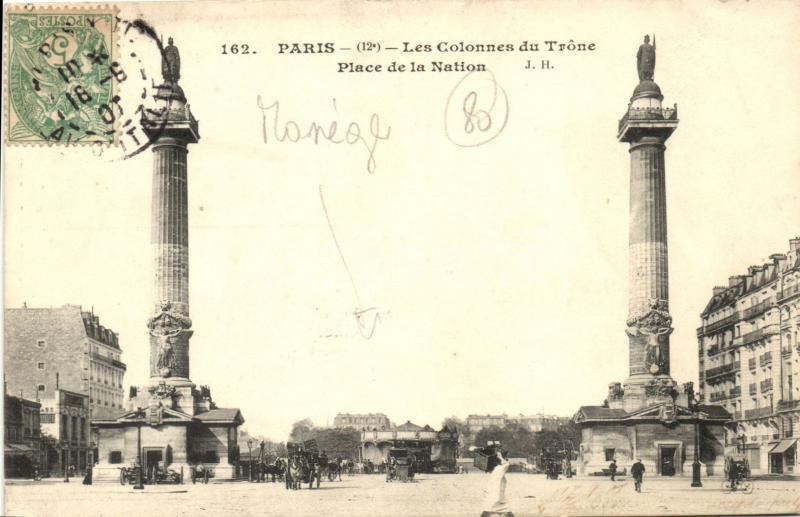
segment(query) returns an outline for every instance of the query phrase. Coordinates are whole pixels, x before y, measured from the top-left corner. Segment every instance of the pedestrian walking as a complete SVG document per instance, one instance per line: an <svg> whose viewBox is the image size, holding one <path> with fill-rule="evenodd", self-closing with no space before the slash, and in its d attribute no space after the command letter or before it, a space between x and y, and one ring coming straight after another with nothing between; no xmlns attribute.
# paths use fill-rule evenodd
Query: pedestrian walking
<svg viewBox="0 0 800 517"><path fill-rule="evenodd" d="M637 461L632 465L631 469L631 473L634 479L635 483L635 490L640 493L642 484L643 476L645 469L644 465L641 463L641 459L637 459Z"/></svg>
<svg viewBox="0 0 800 517"><path fill-rule="evenodd" d="M610 473L612 482L615 481L616 474L617 470L617 465L615 459L612 459L612 460L609 466Z"/></svg>

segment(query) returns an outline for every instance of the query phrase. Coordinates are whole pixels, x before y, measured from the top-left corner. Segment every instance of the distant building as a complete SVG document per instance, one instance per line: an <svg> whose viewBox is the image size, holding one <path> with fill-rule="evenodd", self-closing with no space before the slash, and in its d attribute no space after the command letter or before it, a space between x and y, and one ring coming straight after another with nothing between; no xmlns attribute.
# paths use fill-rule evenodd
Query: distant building
<svg viewBox="0 0 800 517"><path fill-rule="evenodd" d="M31 477L34 467L41 464L41 433L39 412L42 405L38 402L6 394L4 400L4 474L6 478L13 477Z"/></svg>
<svg viewBox="0 0 800 517"><path fill-rule="evenodd" d="M771 255L769 264L750 266L746 275L730 276L727 286L716 287L701 316L703 324L697 329L701 394L704 402L722 405L733 415L737 430L727 437L729 452L737 451L747 456L753 472L800 474L798 459L797 442L800 437L800 302L800 237L789 241L789 252Z"/></svg>
<svg viewBox="0 0 800 517"><path fill-rule="evenodd" d="M5 345L4 366L8 392L15 394L22 392L26 397L34 399L54 398L56 390L60 388L89 396L89 408L123 408L123 382L127 366L120 360L121 352L118 334L100 324L99 318L91 312L84 311L78 305L65 305L58 308L30 308L26 307L5 309L4 340Z"/></svg>
<svg viewBox="0 0 800 517"><path fill-rule="evenodd" d="M390 450L394 448L406 449L415 457L417 472L455 472L459 438L458 431L454 428L443 427L439 432L427 425L421 426L408 422L390 429L367 429L361 431L361 462L371 461L376 466L388 459Z"/></svg>
<svg viewBox="0 0 800 517"><path fill-rule="evenodd" d="M469 429L474 433L491 426L502 427L512 423L522 425L532 432L549 431L554 431L558 430L560 426L571 423L572 417L561 417L553 415L546 415L542 414L510 416L506 414L498 415L481 415L471 414L467 418L466 422Z"/></svg>
<svg viewBox="0 0 800 517"><path fill-rule="evenodd" d="M364 428L371 429L375 428L380 429L388 429L392 426L388 417L382 413L355 414L345 413L338 413L334 418L334 428L352 428L360 431Z"/></svg>

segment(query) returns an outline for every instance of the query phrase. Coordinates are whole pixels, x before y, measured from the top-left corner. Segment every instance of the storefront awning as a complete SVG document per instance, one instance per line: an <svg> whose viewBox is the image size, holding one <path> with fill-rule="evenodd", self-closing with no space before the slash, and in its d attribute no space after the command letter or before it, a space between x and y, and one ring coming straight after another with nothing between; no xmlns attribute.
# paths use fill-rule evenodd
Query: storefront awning
<svg viewBox="0 0 800 517"><path fill-rule="evenodd" d="M4 448L4 453L8 455L19 454L30 454L33 452L33 448L27 445L21 444L6 444Z"/></svg>
<svg viewBox="0 0 800 517"><path fill-rule="evenodd" d="M770 454L779 454L783 453L790 448L796 444L797 439L784 439L779 441L771 451L770 449Z"/></svg>

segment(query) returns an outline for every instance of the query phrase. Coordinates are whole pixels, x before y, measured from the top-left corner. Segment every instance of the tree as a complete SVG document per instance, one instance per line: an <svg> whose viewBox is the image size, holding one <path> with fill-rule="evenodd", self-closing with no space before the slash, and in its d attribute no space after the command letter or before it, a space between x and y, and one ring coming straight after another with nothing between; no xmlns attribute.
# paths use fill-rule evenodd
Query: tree
<svg viewBox="0 0 800 517"><path fill-rule="evenodd" d="M459 456L463 456L467 454L468 448L473 442L474 434L464 420L452 415L451 417L445 418L442 422L442 427L447 427L451 429L455 428L459 436Z"/></svg>
<svg viewBox="0 0 800 517"><path fill-rule="evenodd" d="M557 430L548 430L535 433L534 440L534 450L540 453L542 449L547 449L551 451L561 451L565 453L570 450L573 455L577 452L581 438L580 429L573 421L565 424L560 425Z"/></svg>
<svg viewBox="0 0 800 517"><path fill-rule="evenodd" d="M508 450L509 456L518 457L527 457L533 454L535 450L534 441L534 435L526 426L516 423L509 423L502 427L492 426L482 429L475 434L475 445L481 447L485 446L488 441L499 441L504 449Z"/></svg>
<svg viewBox="0 0 800 517"><path fill-rule="evenodd" d="M289 435L289 441L296 442L302 442L311 438L312 438L311 434L315 424L308 418L303 419L293 423L291 431Z"/></svg>
<svg viewBox="0 0 800 517"><path fill-rule="evenodd" d="M312 430L312 436L317 442L320 451L325 451L327 456L330 458L340 457L345 458L354 458L358 457L358 450L360 446L360 432L354 429L346 428L316 428Z"/></svg>

